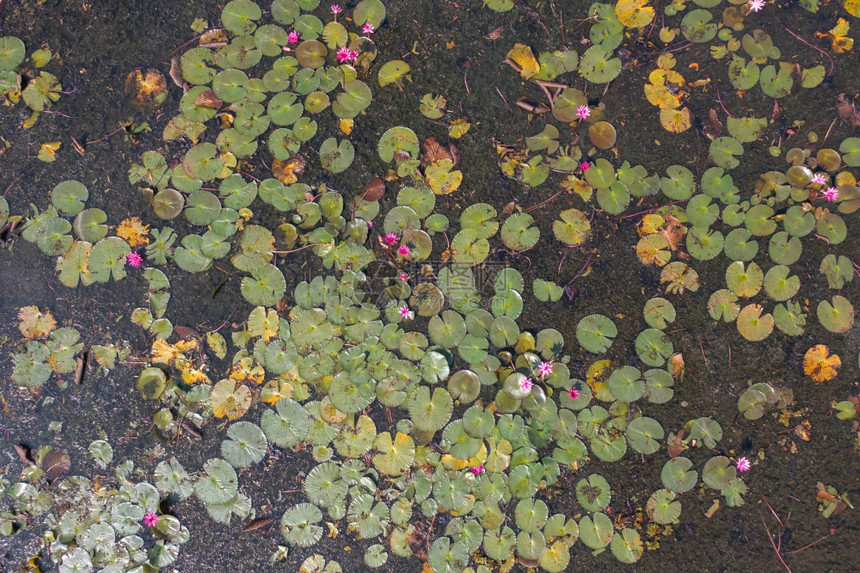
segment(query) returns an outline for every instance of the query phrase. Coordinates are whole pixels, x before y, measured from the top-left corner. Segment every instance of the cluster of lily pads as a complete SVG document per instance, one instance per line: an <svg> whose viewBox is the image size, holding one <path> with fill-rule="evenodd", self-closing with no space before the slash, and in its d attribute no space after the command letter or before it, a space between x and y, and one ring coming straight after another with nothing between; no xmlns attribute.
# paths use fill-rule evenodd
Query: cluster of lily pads
<svg viewBox="0 0 860 573"><path fill-rule="evenodd" d="M0 497L7 496L15 506L15 513L3 512L0 516L0 528L6 536L26 525L28 520L40 518L49 524L44 534L44 541L49 547L51 560L62 573L99 570L108 573L141 573L166 567L175 561L182 545L189 539L190 533L174 515L160 513L159 506L168 491L136 478L134 462L129 459L117 465L112 475L93 479L81 475L67 476L71 463L68 455L48 447L41 447L34 454L35 461L23 471L20 480L13 484L0 476ZM113 451L108 441L98 440L89 445L90 455L103 470L113 459ZM156 480L164 480L156 470Z"/></svg>
<svg viewBox="0 0 860 573"><path fill-rule="evenodd" d="M363 80L378 55L370 34L384 22L385 8L379 0L359 1L345 26L315 0L274 0L266 14L251 0L232 0L221 11L222 29L207 30L177 61L179 77L189 87L163 133L168 151L147 151L129 170L129 180L143 188L155 216L176 226L156 228L128 218L111 233L104 211L84 208L90 192L79 181L63 181L51 191L51 206L28 217L21 236L57 259L58 280L69 288L125 278L132 255L145 254L146 301L130 318L153 337L147 364L136 380L139 395L158 402L152 431L165 445L196 435L206 422L222 420L226 431L218 457L209 459L199 472L189 472L174 458L157 464L152 484L130 484L130 461L120 466L111 496L81 477L59 482L63 502L87 497L88 512L67 510L53 530L52 558L70 571L94 566L119 571L170 565L189 533L167 514L141 538L137 522L163 498L200 500L213 520L227 524L255 512L236 469L258 467L273 451L309 451L315 463L303 480L300 499L280 513L279 530L288 547L308 548L340 525L365 544L364 563L373 569L385 565L389 554L422 559L437 573L520 564L549 571L566 571L578 541L597 554L607 548L624 564L640 560L649 535L640 522L612 521L610 482L586 467L593 461L616 463L630 451L643 456L670 452L644 511L653 526L671 525L681 514L681 496L701 482L736 507L747 487L722 444L722 426L710 417L697 417L669 435L649 407L672 401L675 381L684 372L667 329L677 318L671 301L655 295L643 307L644 328L633 342L632 352L645 367L592 359L608 352L619 332L611 317L589 313L576 323L577 354L588 361L585 377L573 370L573 343L552 327L530 331L521 327L527 281L516 269L487 266L497 248L520 253L538 245L541 232L527 211L501 216L490 203L471 203L453 221L436 210L437 197L457 191L464 177L452 152L430 152L412 128L395 125L380 135L377 150L396 189L393 206L383 213L380 193L346 192L301 181L311 143L320 130L340 130L318 143L319 165L333 175L348 170L356 154L349 136L373 95ZM573 50L534 54L518 44L507 55L522 75L547 91L546 114L576 130L585 126L594 149L560 145L559 129L551 124L525 140L526 150L500 149L502 171L529 186L541 185L553 171L566 173L565 187L609 214L621 214L634 199L662 194L673 202L643 217L636 252L643 264L659 266L667 295L700 288L694 262L727 254L726 288L712 294L707 308L715 320L736 321L741 336L762 341L775 327L792 337L802 334L806 312L795 299L801 284L789 267L800 259L803 238L817 235L836 245L847 237L843 217L860 208L860 190L848 167L860 166L860 138L848 137L836 149L789 150L787 170L762 174L752 195L739 191L729 172L762 125L755 117L729 122L730 137L713 140L711 166L698 180L687 167L671 165L663 178L625 161L618 167L596 154L615 145L615 129L581 91L555 81L576 69L588 81L607 84L622 70L615 53L627 31L650 24L655 14L645 1L592 5L591 47L581 57ZM179 331L166 316L171 284L161 266L202 273L222 258L243 274L240 293L253 308L232 333ZM79 334L73 327L56 330L49 314L28 306L21 311L21 332L28 339L14 358L13 381L30 388L78 368ZM757 382L740 395L737 407L750 421L791 402L791 392ZM591 217L572 207L559 212L552 235L570 249L591 239ZM819 321L837 334L852 327L854 310L848 299L838 294L818 304ZM294 253L306 247L325 274L289 286L282 269ZM24 482L9 491L26 513L37 515L62 502ZM710 41L719 31L701 9L685 15L679 27L690 42ZM756 31L739 41L725 33L731 53L742 47L751 58L779 58L766 37ZM827 254L819 268L836 291L854 278L849 258ZM575 480L576 517L551 511L550 496ZM378 85L403 84L411 69L396 59L379 68ZM539 301L559 301L564 289L550 280L533 279L531 291ZM666 59L650 93L660 101L671 96L672 67ZM272 178L249 178L244 169L259 153L272 157ZM427 118L441 117L445 100L428 93L420 108ZM765 94L788 81L771 65L761 72ZM127 350L107 346L90 349L106 368ZM758 237L768 237L772 265L765 273L757 263ZM315 555L305 560L302 571L338 571L339 566ZM111 462L107 442L89 448L98 464ZM818 373L834 364L826 353L808 358ZM755 298L762 288L774 305L772 317ZM222 373L205 360L207 353L230 364ZM487 0L493 10L511 9L513 0ZM469 124L452 122L449 136L456 138ZM838 199L827 201L821 190L833 183ZM342 49L359 54L348 63L335 55ZM8 217L8 205L0 197L0 226ZM668 17L683 9L676 1L665 8ZM212 127L218 132L213 142L200 139ZM695 0L704 9L720 1Z"/></svg>
<svg viewBox="0 0 860 573"><path fill-rule="evenodd" d="M63 89L57 77L51 73L38 69L47 66L53 58L51 50L45 47L32 51L25 65L26 49L24 42L15 36L0 37L0 101L14 105L21 101L32 111L31 116L22 123L23 127L31 127L38 120L40 113L48 109L59 100Z"/></svg>

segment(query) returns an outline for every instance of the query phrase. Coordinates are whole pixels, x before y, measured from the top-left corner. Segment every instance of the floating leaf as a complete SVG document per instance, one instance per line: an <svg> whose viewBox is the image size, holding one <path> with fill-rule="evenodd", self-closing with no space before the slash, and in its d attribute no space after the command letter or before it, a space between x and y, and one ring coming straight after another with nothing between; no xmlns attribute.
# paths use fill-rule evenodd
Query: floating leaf
<svg viewBox="0 0 860 573"><path fill-rule="evenodd" d="M834 295L831 302L824 300L820 302L817 308L817 315L820 323L828 330L835 333L839 333L846 332L854 323L854 309L848 299L840 295Z"/></svg>
<svg viewBox="0 0 860 573"><path fill-rule="evenodd" d="M562 211L559 215L562 220L553 222L553 231L556 238L570 246L574 246L583 243L591 232L591 226L589 220L583 212L577 209L569 209Z"/></svg>
<svg viewBox="0 0 860 573"><path fill-rule="evenodd" d="M729 482L737 477L737 472L730 459L724 456L713 456L705 465L702 471L702 479L707 486L717 490L721 490L728 486Z"/></svg>
<svg viewBox="0 0 860 573"><path fill-rule="evenodd" d="M404 81L411 81L411 68L408 63L402 60L394 60L384 63L378 73L378 82L381 88L393 83L402 90Z"/></svg>
<svg viewBox="0 0 860 573"><path fill-rule="evenodd" d="M693 465L692 461L684 457L675 457L668 460L664 465L661 471L661 479L664 486L667 489L675 493L683 493L690 490L695 486L697 479L697 475L696 471L691 469Z"/></svg>
<svg viewBox="0 0 860 573"><path fill-rule="evenodd" d="M25 44L19 38L12 36L0 37L0 70L4 71L16 69L20 63L25 59Z"/></svg>
<svg viewBox="0 0 860 573"><path fill-rule="evenodd" d="M652 522L664 525L674 522L680 516L681 510L681 502L676 500L676 493L666 489L662 489L654 492L650 497L646 505L646 512L649 518Z"/></svg>
<svg viewBox="0 0 860 573"><path fill-rule="evenodd" d="M307 547L316 543L322 536L323 530L318 524L322 519L322 512L315 506L308 503L299 503L287 509L281 520L281 530L286 541L291 544L301 547Z"/></svg>
<svg viewBox="0 0 860 573"><path fill-rule="evenodd" d="M762 306L757 304L751 304L744 307L739 313L737 319L737 327L740 334L749 341L759 341L768 337L773 330L774 322L772 315L768 314L762 314L764 310Z"/></svg>
<svg viewBox="0 0 860 573"><path fill-rule="evenodd" d="M588 351L597 354L602 354L606 352L612 344L612 340L617 334L617 329L615 325L608 317L597 314L592 314L581 319L577 325L576 332L576 336L579 343Z"/></svg>
<svg viewBox="0 0 860 573"><path fill-rule="evenodd" d="M267 442L265 436L258 426L250 422L242 421L235 423L228 428L227 433L228 438L221 443L221 455L234 467L247 467L260 462L264 458L267 448Z"/></svg>
<svg viewBox="0 0 860 573"><path fill-rule="evenodd" d="M251 394L247 387L240 385L237 386L233 379L224 379L213 385L209 398L209 405L216 417L221 418L226 417L232 421L242 416L249 409L251 402Z"/></svg>
<svg viewBox="0 0 860 573"><path fill-rule="evenodd" d="M204 465L205 474L199 478L195 487L195 493L204 504L213 504L227 503L236 495L238 488L238 482L236 473L232 466L224 460L219 458L214 458L207 461Z"/></svg>
<svg viewBox="0 0 860 573"><path fill-rule="evenodd" d="M625 528L619 534L614 536L611 543L611 550L614 556L620 561L628 564L637 562L644 553L644 545L637 530Z"/></svg>
<svg viewBox="0 0 860 573"><path fill-rule="evenodd" d="M610 544L614 533L612 522L604 513L596 513L592 515L583 517L580 521L579 526L580 538L585 545L590 548L596 550L601 549Z"/></svg>

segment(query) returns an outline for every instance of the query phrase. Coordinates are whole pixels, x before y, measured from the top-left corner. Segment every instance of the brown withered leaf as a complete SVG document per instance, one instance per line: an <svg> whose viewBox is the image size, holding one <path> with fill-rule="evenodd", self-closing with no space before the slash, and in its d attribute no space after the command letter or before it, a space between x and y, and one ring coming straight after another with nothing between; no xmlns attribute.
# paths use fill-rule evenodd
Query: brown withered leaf
<svg viewBox="0 0 860 573"><path fill-rule="evenodd" d="M685 369L685 364L684 359L682 353L677 353L671 357L668 362L671 367L671 373L674 378L677 378L684 373Z"/></svg>
<svg viewBox="0 0 860 573"><path fill-rule="evenodd" d="M188 85L185 81L182 75L180 63L180 55L176 55L171 60L169 75L176 86L182 88L184 94L188 89Z"/></svg>
<svg viewBox="0 0 860 573"><path fill-rule="evenodd" d="M198 44L203 45L215 43L228 42L227 32L222 28L215 28L205 31L198 39Z"/></svg>
<svg viewBox="0 0 860 573"><path fill-rule="evenodd" d="M13 446L17 454L24 464L31 466L37 465L30 459L31 449L27 445L23 444L16 444Z"/></svg>
<svg viewBox="0 0 860 573"><path fill-rule="evenodd" d="M290 185L298 181L297 175L303 172L306 162L300 155L293 155L290 159L284 160L274 160L272 166L273 176L284 184Z"/></svg>
<svg viewBox="0 0 860 573"><path fill-rule="evenodd" d="M676 457L680 455L687 449L685 444L683 442L683 438L685 434L684 430L680 429L674 438L668 446L668 450L670 457Z"/></svg>
<svg viewBox="0 0 860 573"><path fill-rule="evenodd" d="M841 119L853 127L860 126L860 112L852 101L848 99L844 93L840 93L837 97L836 109Z"/></svg>
<svg viewBox="0 0 860 573"><path fill-rule="evenodd" d="M45 476L48 481L52 481L69 472L71 467L71 460L68 454L59 450L51 450L44 455L41 466L45 473Z"/></svg>
<svg viewBox="0 0 860 573"><path fill-rule="evenodd" d="M275 518L267 517L255 519L248 523L243 529L244 532L258 531L262 534L268 534L271 530L271 526L277 521Z"/></svg>
<svg viewBox="0 0 860 573"><path fill-rule="evenodd" d="M438 160L445 159L450 159L453 163L453 167L459 163L459 151L452 143L445 147L440 144L436 138L431 136L424 140L421 145L422 151L421 160L422 158L422 168Z"/></svg>
<svg viewBox="0 0 860 573"><path fill-rule="evenodd" d="M195 98L194 103L197 106L216 110L221 108L223 101L218 98L212 90L208 90L201 93Z"/></svg>
<svg viewBox="0 0 860 573"><path fill-rule="evenodd" d="M686 233L686 229L677 218L671 215L665 215L665 225L657 232L666 238L668 242L670 250L674 251L677 250Z"/></svg>
<svg viewBox="0 0 860 573"><path fill-rule="evenodd" d="M194 329L190 327L178 325L174 327L174 332L178 335L181 340L196 339L200 339L201 337L199 333Z"/></svg>
<svg viewBox="0 0 860 573"><path fill-rule="evenodd" d="M362 200L371 202L380 200L384 195L386 190L384 181L380 177L375 177L368 182L364 189L362 196Z"/></svg>

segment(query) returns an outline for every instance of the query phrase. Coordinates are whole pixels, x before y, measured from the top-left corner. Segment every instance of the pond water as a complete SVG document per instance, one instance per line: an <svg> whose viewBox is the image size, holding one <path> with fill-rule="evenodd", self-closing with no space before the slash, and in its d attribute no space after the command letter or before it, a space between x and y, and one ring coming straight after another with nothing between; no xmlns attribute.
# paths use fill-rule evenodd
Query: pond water
<svg viewBox="0 0 860 573"><path fill-rule="evenodd" d="M860 331L853 317L858 301L860 113L857 109L856 1L766 3L759 13L740 0L681 2L390 1L343 2L341 13L316 0L217 3L45 1L0 4L0 194L0 277L0 570L136 571L326 570L305 560L316 554L356 571L574 570L849 571L858 569L854 500L860 492L857 423ZM159 71L165 81L163 102L134 106L125 79L136 69ZM186 205L171 219L158 216L178 199ZM157 254L167 226L179 237ZM375 177L386 190L377 202L370 184Z"/></svg>

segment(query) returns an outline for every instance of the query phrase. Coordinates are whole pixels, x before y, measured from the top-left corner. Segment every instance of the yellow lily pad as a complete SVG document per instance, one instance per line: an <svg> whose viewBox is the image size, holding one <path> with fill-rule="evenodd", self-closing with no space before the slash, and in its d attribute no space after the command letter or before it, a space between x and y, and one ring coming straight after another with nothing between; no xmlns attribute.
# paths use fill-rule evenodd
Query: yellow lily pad
<svg viewBox="0 0 860 573"><path fill-rule="evenodd" d="M540 70L540 66L532 51L531 47L517 42L505 57L516 63L520 68L520 74L522 78L527 80L538 73Z"/></svg>
<svg viewBox="0 0 860 573"><path fill-rule="evenodd" d="M835 354L831 355L827 346L822 344L819 344L810 348L804 355L804 373L817 383L829 381L836 376L841 366L841 360L839 356Z"/></svg>

